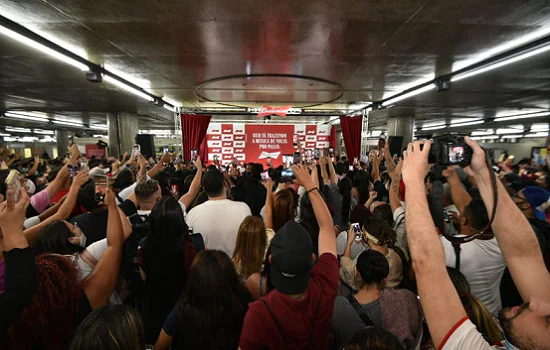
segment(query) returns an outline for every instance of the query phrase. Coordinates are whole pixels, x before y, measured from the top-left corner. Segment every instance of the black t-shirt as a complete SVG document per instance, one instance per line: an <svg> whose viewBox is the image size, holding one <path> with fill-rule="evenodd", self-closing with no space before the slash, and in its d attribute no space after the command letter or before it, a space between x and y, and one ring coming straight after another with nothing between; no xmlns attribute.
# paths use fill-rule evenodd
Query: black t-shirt
<svg viewBox="0 0 550 350"><path fill-rule="evenodd" d="M386 188L385 187L384 183L379 180L374 183L374 191L376 191L378 195L377 197L377 201L381 201L388 202L389 200L389 194Z"/></svg>
<svg viewBox="0 0 550 350"><path fill-rule="evenodd" d="M108 211L105 207L105 209L80 215L72 219L71 222L76 223L86 236L87 238L86 246L106 238ZM119 206L127 216L131 216L137 212L137 209L132 201L128 200L124 200Z"/></svg>

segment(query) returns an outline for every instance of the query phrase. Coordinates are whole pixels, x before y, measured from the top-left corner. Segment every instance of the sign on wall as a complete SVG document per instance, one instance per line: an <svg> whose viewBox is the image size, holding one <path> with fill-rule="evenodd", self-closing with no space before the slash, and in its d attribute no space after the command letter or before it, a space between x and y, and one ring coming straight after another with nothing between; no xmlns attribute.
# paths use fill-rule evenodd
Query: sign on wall
<svg viewBox="0 0 550 350"><path fill-rule="evenodd" d="M330 125L309 125L271 124L267 125L261 124L232 124L210 123L206 136L208 147L209 161L213 161L215 155L224 163L229 163L234 157L243 162L257 162L262 163L270 156L275 167L282 164L282 156L292 154L298 149L294 147L294 136L300 142L303 150L329 147Z"/></svg>

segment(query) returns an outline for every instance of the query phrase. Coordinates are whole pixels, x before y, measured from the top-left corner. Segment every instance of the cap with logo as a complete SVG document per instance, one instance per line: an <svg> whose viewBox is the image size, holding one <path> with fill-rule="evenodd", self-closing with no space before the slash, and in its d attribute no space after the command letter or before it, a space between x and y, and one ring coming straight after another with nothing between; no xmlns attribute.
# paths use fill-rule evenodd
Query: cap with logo
<svg viewBox="0 0 550 350"><path fill-rule="evenodd" d="M523 189L523 194L526 200L530 203L534 210L536 218L540 220L546 221L546 216L545 212L550 206L550 192L542 188L538 187L530 186Z"/></svg>
<svg viewBox="0 0 550 350"><path fill-rule="evenodd" d="M284 294L299 294L305 292L308 286L312 268L312 259L313 247L311 238L307 231L299 224L294 221L289 221L282 227L277 232L271 242L270 248L271 254L271 280L275 289Z"/></svg>

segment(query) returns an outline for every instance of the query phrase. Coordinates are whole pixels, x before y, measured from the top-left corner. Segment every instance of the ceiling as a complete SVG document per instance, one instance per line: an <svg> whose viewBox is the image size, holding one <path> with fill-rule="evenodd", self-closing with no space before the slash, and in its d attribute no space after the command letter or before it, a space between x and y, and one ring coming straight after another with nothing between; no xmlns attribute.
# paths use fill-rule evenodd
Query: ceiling
<svg viewBox="0 0 550 350"><path fill-rule="evenodd" d="M550 3L546 0L502 0L490 5L484 0L386 0L276 0L162 0L152 1L70 0L0 0L0 14L92 62L102 66L156 95L192 108L224 106L290 105L339 110L341 115L359 106L387 98L421 82L453 72L465 60L475 60L491 49L533 33L550 28ZM39 111L85 124L106 124L106 112L128 112L138 115L140 128L170 128L174 122L171 112L106 83L91 83L86 80L83 72L0 34L0 110ZM550 106L550 52L455 83L448 92L429 91L394 104L414 114L419 125L433 121L468 117L493 118L497 115L549 110ZM330 116L287 116L286 122L311 122L328 121ZM385 125L386 114L372 113L370 124L377 127ZM252 115L216 116L215 120L258 120ZM0 125L30 126L34 123L0 119ZM293 75L284 77L268 76L241 77L245 75L270 75L274 74Z"/></svg>

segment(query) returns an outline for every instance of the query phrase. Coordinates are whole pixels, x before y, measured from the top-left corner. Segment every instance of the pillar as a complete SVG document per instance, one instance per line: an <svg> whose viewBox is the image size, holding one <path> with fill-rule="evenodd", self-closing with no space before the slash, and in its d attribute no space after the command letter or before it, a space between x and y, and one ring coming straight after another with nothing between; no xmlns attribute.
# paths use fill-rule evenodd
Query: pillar
<svg viewBox="0 0 550 350"><path fill-rule="evenodd" d="M387 136L403 136L403 141L402 148L406 148L409 143L413 141L414 123L414 116L399 116L395 117L389 117L387 121Z"/></svg>
<svg viewBox="0 0 550 350"><path fill-rule="evenodd" d="M67 154L68 152L68 148L72 141L74 137L74 133L66 130L56 130L56 135L58 156L63 156Z"/></svg>
<svg viewBox="0 0 550 350"><path fill-rule="evenodd" d="M109 142L109 155L119 158L124 152L131 152L134 144L135 144L135 138L139 131L138 120L138 116L130 113L119 112L117 113L107 113L107 119Z"/></svg>

